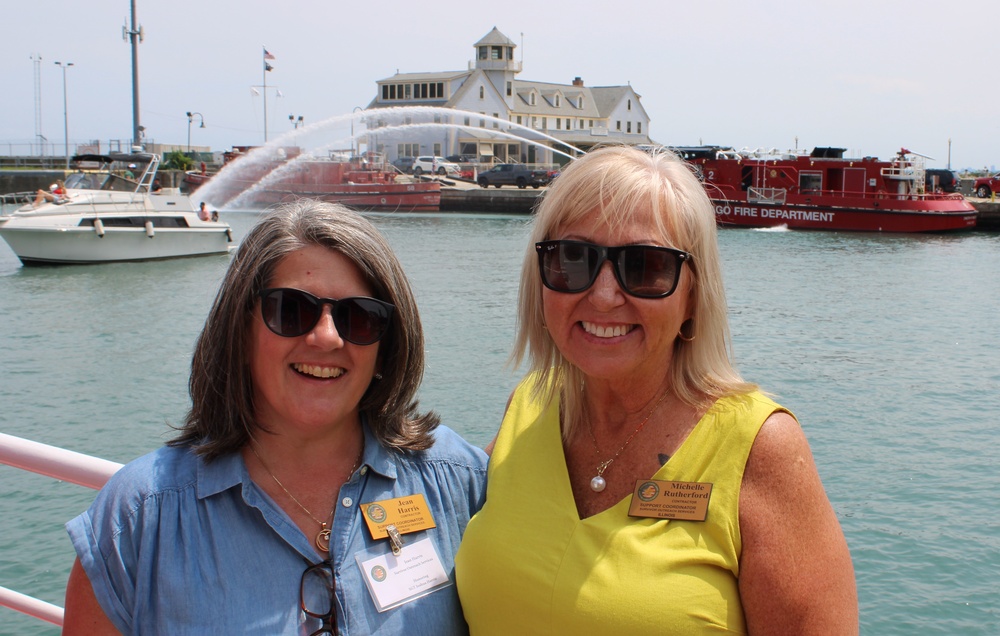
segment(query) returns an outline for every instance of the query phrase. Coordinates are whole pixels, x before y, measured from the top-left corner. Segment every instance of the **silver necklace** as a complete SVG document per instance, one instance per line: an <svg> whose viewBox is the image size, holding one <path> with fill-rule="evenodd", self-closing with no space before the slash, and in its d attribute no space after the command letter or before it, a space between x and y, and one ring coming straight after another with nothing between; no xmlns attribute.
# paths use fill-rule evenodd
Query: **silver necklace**
<svg viewBox="0 0 1000 636"><path fill-rule="evenodd" d="M603 475L610 465L616 460L649 420L655 411L666 396L668 392L664 392L647 415L612 457L602 462L598 465L596 470L597 474L591 479L590 484L591 489L596 492L602 492L606 487L607 483ZM588 419L588 427L594 447L600 457L601 451L597 444L593 431L592 426Z"/></svg>
<svg viewBox="0 0 1000 636"><path fill-rule="evenodd" d="M331 532L330 528L327 522L318 520L278 479L263 460L255 448L255 440L250 445L251 450L261 465L279 487L311 518L320 526L320 530L315 537L314 542L317 548L322 552L329 553L329 548ZM362 443L362 448L358 456L347 477L349 480L357 468L361 461L363 454L364 447ZM332 523L335 505L331 510L329 518Z"/></svg>

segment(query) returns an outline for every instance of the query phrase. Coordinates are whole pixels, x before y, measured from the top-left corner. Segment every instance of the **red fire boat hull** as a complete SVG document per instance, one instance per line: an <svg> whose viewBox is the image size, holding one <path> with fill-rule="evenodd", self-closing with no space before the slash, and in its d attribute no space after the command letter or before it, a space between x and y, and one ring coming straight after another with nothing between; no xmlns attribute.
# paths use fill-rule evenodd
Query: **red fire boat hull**
<svg viewBox="0 0 1000 636"><path fill-rule="evenodd" d="M842 200L835 205L816 203L773 205L713 198L718 225L763 228L784 226L793 229L840 231L907 232L945 232L975 229L978 213L972 205L960 198L939 202L923 202L918 206L906 206L920 209L907 209L901 205L909 202L899 202L878 206L878 202Z"/></svg>
<svg viewBox="0 0 1000 636"><path fill-rule="evenodd" d="M736 151L731 148L714 146L672 148L695 168L714 204L719 225L764 228L785 226L790 229L846 231L915 232L943 232L967 230L975 227L978 214L974 207L959 194L926 191L922 157L903 148L891 162L872 157L846 158L841 148L816 148L809 154L793 151L781 153L774 151Z"/></svg>
<svg viewBox="0 0 1000 636"><path fill-rule="evenodd" d="M415 181L399 174L380 163L373 163L354 158L348 162L322 159L293 159L298 156L297 151L283 153L280 160L266 160L248 161L245 157L247 148L239 152L227 153L227 166L216 175L207 175L196 172L188 173L184 181L193 189L211 182L215 187L211 194L217 204L241 207L265 207L304 198L316 199L336 203L363 210L396 211L436 211L440 210L441 184L436 181Z"/></svg>

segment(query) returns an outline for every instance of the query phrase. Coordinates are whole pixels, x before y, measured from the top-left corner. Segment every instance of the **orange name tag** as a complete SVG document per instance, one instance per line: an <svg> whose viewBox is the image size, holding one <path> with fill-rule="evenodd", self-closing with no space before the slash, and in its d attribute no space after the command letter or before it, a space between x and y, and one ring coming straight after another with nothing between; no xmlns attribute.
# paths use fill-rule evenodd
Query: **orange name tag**
<svg viewBox="0 0 1000 636"><path fill-rule="evenodd" d="M436 527L423 495L418 493L411 495L364 504L361 507L365 521L374 540L387 538L387 526L394 525L400 534L404 534Z"/></svg>
<svg viewBox="0 0 1000 636"><path fill-rule="evenodd" d="M709 501L713 485L711 483L650 480L639 480L636 484L629 509L628 516L695 521L705 521L707 514Z"/></svg>

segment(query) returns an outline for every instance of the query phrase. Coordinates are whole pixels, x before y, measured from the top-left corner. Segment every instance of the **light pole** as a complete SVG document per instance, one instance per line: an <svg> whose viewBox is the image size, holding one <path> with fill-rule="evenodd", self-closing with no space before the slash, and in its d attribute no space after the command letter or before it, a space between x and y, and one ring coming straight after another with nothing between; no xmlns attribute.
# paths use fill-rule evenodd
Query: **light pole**
<svg viewBox="0 0 1000 636"><path fill-rule="evenodd" d="M300 115L296 118L295 116L290 114L288 118L293 125L294 129L296 129L300 126L304 126L304 117Z"/></svg>
<svg viewBox="0 0 1000 636"><path fill-rule="evenodd" d="M66 169L69 169L70 165L68 143L68 109L66 72L68 68L74 65L72 62L68 63L64 63L57 61L53 63L62 68L63 76L64 111L65 164Z"/></svg>
<svg viewBox="0 0 1000 636"><path fill-rule="evenodd" d="M197 115L200 119L200 128L205 128L204 118L201 113L188 111L186 114L188 121L187 151L189 154L191 151L191 125L193 120L193 116Z"/></svg>

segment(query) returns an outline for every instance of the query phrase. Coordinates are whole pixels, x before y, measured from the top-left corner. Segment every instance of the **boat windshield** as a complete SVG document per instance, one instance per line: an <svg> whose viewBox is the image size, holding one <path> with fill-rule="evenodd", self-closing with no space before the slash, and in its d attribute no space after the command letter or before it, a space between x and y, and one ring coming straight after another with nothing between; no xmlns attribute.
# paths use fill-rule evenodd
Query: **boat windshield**
<svg viewBox="0 0 1000 636"><path fill-rule="evenodd" d="M82 189L95 190L100 189L102 184L108 175L104 174L77 172L68 176L65 181L65 186L70 189Z"/></svg>
<svg viewBox="0 0 1000 636"><path fill-rule="evenodd" d="M72 174L66 178L65 184L68 189L76 189L133 192L137 190L137 183L115 174L99 173L86 173L81 172Z"/></svg>

